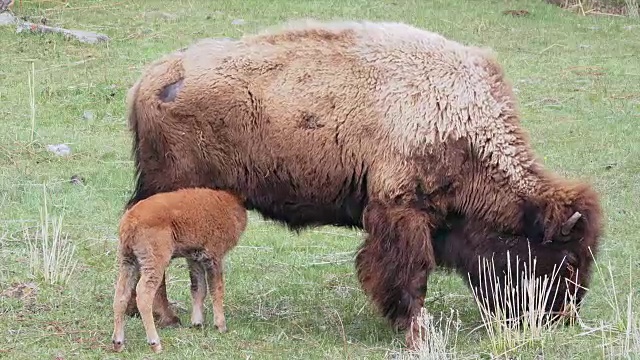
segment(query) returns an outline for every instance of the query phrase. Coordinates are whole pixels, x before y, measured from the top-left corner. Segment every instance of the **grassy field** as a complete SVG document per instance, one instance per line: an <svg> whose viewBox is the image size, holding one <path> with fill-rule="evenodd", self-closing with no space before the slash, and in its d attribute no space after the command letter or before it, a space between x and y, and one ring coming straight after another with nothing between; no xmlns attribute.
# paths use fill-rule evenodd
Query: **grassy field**
<svg viewBox="0 0 640 360"><path fill-rule="evenodd" d="M638 326L640 295L638 290L640 193L640 20L610 16L580 16L540 1L388 0L169 1L149 0L133 2L91 0L62 2L25 0L13 6L17 15L63 27L101 32L112 38L107 44L88 45L53 35L16 34L14 26L0 27L0 299L0 359L151 359L139 318L127 321L127 348L123 354L111 353L112 309L117 223L133 185L130 139L126 126L124 96L145 63L202 37L237 37L292 18L397 20L423 27L464 43L494 48L517 92L525 126L530 132L533 144L547 166L565 175L590 180L602 195L607 221L599 264L603 275L596 274L581 315L585 324L554 330L541 340L507 354L524 359L577 359L632 358L632 351L625 348L625 334L638 337L640 332L629 327L626 304L632 304L631 322ZM227 261L227 287L226 310L229 333L221 334L211 328L196 330L188 328L190 303L188 277L183 261L174 261L168 275L169 298L178 304L184 327L159 331L166 352L152 357L162 359L202 358L219 359L359 359L398 358L404 336L393 332L369 305L354 275L353 254L362 237L358 232L326 226L296 235L252 213L249 228ZM457 342L452 337L448 347L460 358L489 358L494 345L484 329L471 292L458 276L439 271L430 279L426 306L436 316L458 312ZM31 265L31 256L43 251L28 246L41 222L44 198L50 220L62 215L61 233L76 247L71 259L77 263L67 282L51 284ZM67 143L72 154L60 158L47 150L47 145ZM528 17L503 16L503 10L528 9ZM84 180L81 185L69 181L75 174ZM212 322L209 307L206 322Z"/></svg>

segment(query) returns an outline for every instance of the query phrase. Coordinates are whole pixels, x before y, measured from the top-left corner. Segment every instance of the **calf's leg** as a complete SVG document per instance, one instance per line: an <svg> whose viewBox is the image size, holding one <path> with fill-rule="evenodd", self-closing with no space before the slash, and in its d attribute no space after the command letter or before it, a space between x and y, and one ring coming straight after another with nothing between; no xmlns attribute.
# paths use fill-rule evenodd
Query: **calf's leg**
<svg viewBox="0 0 640 360"><path fill-rule="evenodd" d="M223 259L211 259L204 262L207 274L207 278L209 290L211 296L213 308L214 324L222 334L227 331L225 315L224 316L223 301L225 292L223 270Z"/></svg>
<svg viewBox="0 0 640 360"><path fill-rule="evenodd" d="M115 288L115 292L113 300L114 322L114 329L112 337L113 348L117 352L121 352L124 348L124 318L127 305L132 296L136 283L139 274L134 264L121 258L119 266L119 272L117 282Z"/></svg>
<svg viewBox="0 0 640 360"><path fill-rule="evenodd" d="M187 259L187 262L189 270L191 287L192 306L191 323L193 327L201 327L204 321L203 310L204 300L207 294L206 271L202 264L191 259Z"/></svg>
<svg viewBox="0 0 640 360"><path fill-rule="evenodd" d="M363 220L364 229L368 234L356 257L356 267L358 278L365 292L371 299L383 316L389 320L395 329L404 330L408 348L415 348L419 327L416 319L419 315L424 303L428 275L433 270L435 263L430 233L430 223L429 214L407 206L389 205L373 200L365 209Z"/></svg>
<svg viewBox="0 0 640 360"><path fill-rule="evenodd" d="M171 254L153 253L153 249L147 249L140 254L136 254L139 260L140 266L140 279L136 287L137 298L136 299L137 306L140 313L147 337L147 341L154 353L162 352L162 348L153 317L153 306L154 298L159 287L165 270L169 264L171 259Z"/></svg>
<svg viewBox="0 0 640 360"><path fill-rule="evenodd" d="M166 290L166 282L164 274L163 278L154 299L153 312L158 320L158 326L162 328L176 326L181 324L180 320L176 313L171 309ZM129 301L126 312L126 315L131 317L140 315L136 304L136 293L134 288L132 297Z"/></svg>

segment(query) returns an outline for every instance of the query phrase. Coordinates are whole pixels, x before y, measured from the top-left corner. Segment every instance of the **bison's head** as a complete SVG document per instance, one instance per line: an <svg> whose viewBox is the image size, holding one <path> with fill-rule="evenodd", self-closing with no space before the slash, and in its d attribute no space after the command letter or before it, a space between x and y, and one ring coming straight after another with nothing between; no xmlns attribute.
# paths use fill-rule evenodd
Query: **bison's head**
<svg viewBox="0 0 640 360"><path fill-rule="evenodd" d="M524 235L499 232L488 228L485 223L456 216L448 219L446 228L439 229L434 235L434 247L437 261L441 265L456 269L465 279L482 305L491 312L504 311L503 317L514 318L523 316L526 312L531 299L534 294L535 307L542 312L551 320L567 319L577 311L587 290L593 260L592 253L586 243L579 241L553 241L547 244L531 241Z"/></svg>
<svg viewBox="0 0 640 360"><path fill-rule="evenodd" d="M561 243L560 249L568 248L574 251L589 251L589 247L595 255L602 232L602 212L599 197L592 187L585 183L554 178L544 185L543 189L539 195L523 200L521 209L523 233L532 243L540 243L545 245ZM578 254L580 258L586 254Z"/></svg>

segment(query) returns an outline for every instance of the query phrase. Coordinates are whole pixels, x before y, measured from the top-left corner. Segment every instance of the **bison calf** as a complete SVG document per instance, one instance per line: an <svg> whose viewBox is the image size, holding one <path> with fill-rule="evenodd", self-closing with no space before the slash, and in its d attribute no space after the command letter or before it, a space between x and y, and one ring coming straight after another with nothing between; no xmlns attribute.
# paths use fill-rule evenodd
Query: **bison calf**
<svg viewBox="0 0 640 360"><path fill-rule="evenodd" d="M137 306L145 328L148 343L155 353L162 350L154 322L152 311L154 297L163 279L164 273L172 258L181 257L186 258L190 273L192 304L191 324L200 327L203 321L203 308L207 282L213 305L214 323L221 333L226 331L226 323L223 310L224 284L223 273L223 257L235 246L246 227L247 215L241 199L228 192L199 188L193 188L157 194L137 203L124 214L119 225L120 240L118 253L119 273L113 302L114 320L113 344L116 351L122 351L124 340L124 320L125 310L135 288Z"/></svg>

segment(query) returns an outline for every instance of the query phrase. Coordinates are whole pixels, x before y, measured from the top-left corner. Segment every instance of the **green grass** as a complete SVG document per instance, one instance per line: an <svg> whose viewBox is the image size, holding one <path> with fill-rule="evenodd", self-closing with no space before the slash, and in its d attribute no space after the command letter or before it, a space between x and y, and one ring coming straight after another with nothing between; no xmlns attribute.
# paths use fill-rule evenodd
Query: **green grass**
<svg viewBox="0 0 640 360"><path fill-rule="evenodd" d="M389 0L243 1L70 1L66 8L56 1L23 1L14 5L14 11L37 22L42 15L57 26L102 32L113 38L108 44L88 45L53 35L16 34L13 26L0 28L0 294L0 358L15 359L132 359L151 358L140 319L127 320L125 354L110 353L117 222L133 184L130 139L126 126L124 96L146 63L202 37L236 37L291 18L398 20L432 30L463 43L494 48L517 92L524 125L530 132L533 145L548 167L562 174L591 181L602 195L607 224L599 262L606 276L596 275L581 315L585 325L557 329L538 349L512 353L526 360L541 352L548 359L599 359L611 350L603 345L620 337L610 330L583 334L587 326L598 328L601 324L624 328L625 310L620 315L609 306L614 291L623 310L630 295L638 323L638 291L640 196L640 22L631 18L579 16L540 1ZM210 328L198 332L187 327L159 330L165 352L156 358L308 359L382 358L400 349L404 336L393 332L369 305L354 275L353 252L363 237L356 231L326 227L295 235L251 213L251 222L239 245L228 258L226 311L229 333L221 335ZM457 310L461 323L455 351L464 356L488 358L492 346L485 330L479 327L482 320L471 293L459 277L439 271L430 278L426 306L435 317ZM64 215L62 231L76 247L74 257L78 262L67 284L50 284L29 269L29 243L23 228L38 229L43 201L42 184L46 184L49 216ZM185 308L179 313L184 324L189 323L189 284L184 261L174 261L168 275L169 297ZM73 153L67 157L55 157L45 149L47 144L68 143ZM528 17L504 16L502 10L528 9ZM34 71L35 117L30 98L31 60ZM16 286L27 282L38 288L15 295ZM69 178L77 174L85 179L84 185L71 185ZM93 112L93 120L82 119L85 111ZM245 19L244 25L232 25L233 19ZM209 307L206 322L212 322Z"/></svg>

